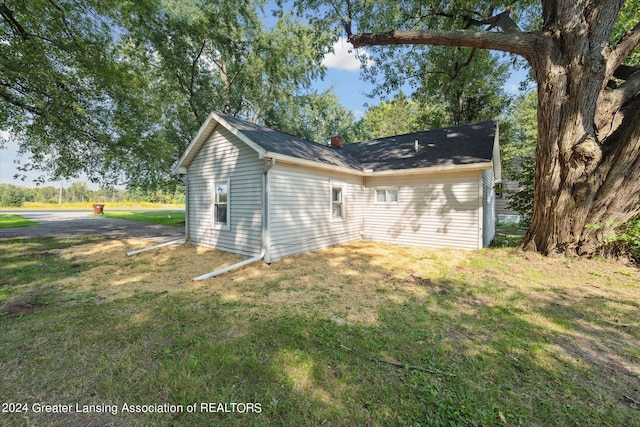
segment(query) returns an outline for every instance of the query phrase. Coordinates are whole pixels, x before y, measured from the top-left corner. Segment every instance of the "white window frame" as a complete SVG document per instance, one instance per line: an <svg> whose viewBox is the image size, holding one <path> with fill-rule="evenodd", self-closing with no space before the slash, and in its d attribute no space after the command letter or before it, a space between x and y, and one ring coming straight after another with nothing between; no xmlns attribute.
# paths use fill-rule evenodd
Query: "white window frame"
<svg viewBox="0 0 640 427"><path fill-rule="evenodd" d="M399 197L399 192L397 187L376 187L374 193L374 203L384 205L397 205ZM396 195L396 201L389 201L389 191L395 191ZM378 201L378 192L381 192L384 191L385 197L385 201Z"/></svg>
<svg viewBox="0 0 640 427"><path fill-rule="evenodd" d="M211 220L213 228L219 230L230 230L230 203L231 199L230 195L231 191L229 179L221 179L213 181L213 187L211 209ZM217 206L221 204L226 204L226 222L224 223L216 221ZM220 202L218 201L218 197L217 186L226 186L227 191L226 196L226 203Z"/></svg>
<svg viewBox="0 0 640 427"><path fill-rule="evenodd" d="M329 217L331 222L340 222L346 220L346 184L341 182L330 181L329 204ZM340 192L342 201L334 201L334 189L338 190L339 188ZM334 216L334 203L340 203L340 216Z"/></svg>

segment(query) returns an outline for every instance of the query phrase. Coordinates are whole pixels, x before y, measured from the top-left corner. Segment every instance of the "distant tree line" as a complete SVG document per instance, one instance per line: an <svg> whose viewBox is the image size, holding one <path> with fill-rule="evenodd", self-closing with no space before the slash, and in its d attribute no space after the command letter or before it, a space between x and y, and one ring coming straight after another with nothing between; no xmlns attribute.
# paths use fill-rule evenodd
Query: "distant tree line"
<svg viewBox="0 0 640 427"><path fill-rule="evenodd" d="M63 188L51 186L43 186L32 188L28 188L11 184L0 184L0 207L21 207L26 202L53 204L61 202L66 203L75 203L98 202L104 203L125 202L146 202L168 204L181 204L185 202L184 192L179 187L175 190L158 188L151 190L138 187L123 189L108 187L92 190L83 182L75 182Z"/></svg>

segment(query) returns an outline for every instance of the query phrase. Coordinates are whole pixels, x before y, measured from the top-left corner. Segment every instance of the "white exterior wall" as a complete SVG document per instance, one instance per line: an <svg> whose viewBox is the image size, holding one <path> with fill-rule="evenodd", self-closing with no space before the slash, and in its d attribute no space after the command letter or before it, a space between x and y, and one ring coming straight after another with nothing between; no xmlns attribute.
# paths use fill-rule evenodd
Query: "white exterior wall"
<svg viewBox="0 0 640 427"><path fill-rule="evenodd" d="M268 226L270 238L269 247L272 261L294 254L312 251L362 238L363 216L363 179L357 176L295 166L277 162L268 174L269 198ZM345 196L345 220L332 221L330 218L331 182L344 186Z"/></svg>
<svg viewBox="0 0 640 427"><path fill-rule="evenodd" d="M256 255L260 252L262 245L262 178L265 162L259 159L257 153L222 126L218 126L203 145L188 168L187 173L189 182L188 221L189 236L195 245L205 246L249 256ZM217 229L213 226L212 212L214 197L214 182L222 182L230 180L228 211L229 219L229 230Z"/></svg>
<svg viewBox="0 0 640 427"><path fill-rule="evenodd" d="M492 169L483 170L482 176L483 184L483 207L482 211L483 217L483 246L485 247L489 246L495 235L496 214L495 207L494 175Z"/></svg>
<svg viewBox="0 0 640 427"><path fill-rule="evenodd" d="M445 172L419 175L406 175L375 177L367 177L365 193L366 201L364 228L364 238L370 240L429 247L447 247L467 249L474 249L482 247L482 183L481 170ZM385 204L377 203L375 197L375 188L398 188L398 202L394 204Z"/></svg>

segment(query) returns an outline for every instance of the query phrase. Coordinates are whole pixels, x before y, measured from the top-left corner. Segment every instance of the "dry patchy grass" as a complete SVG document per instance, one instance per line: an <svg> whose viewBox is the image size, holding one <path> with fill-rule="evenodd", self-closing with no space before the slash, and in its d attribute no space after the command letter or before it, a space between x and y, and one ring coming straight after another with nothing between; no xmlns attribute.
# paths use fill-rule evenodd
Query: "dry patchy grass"
<svg viewBox="0 0 640 427"><path fill-rule="evenodd" d="M465 263L470 253L453 250L440 250L436 251L378 243L356 242L288 258L269 265L259 262L212 279L194 282L192 278L240 261L241 257L225 252L188 245L171 246L125 258L126 252L144 247L148 243L139 239L126 239L76 246L59 250L59 256L74 264L91 266L80 273L60 281L60 285L70 292L97 292L100 298L110 300L129 297L137 293L179 292L197 290L201 292L218 294L223 300L241 302L252 307L252 311L293 312L299 314L317 312L340 323L368 325L375 324L378 312L389 302L401 304L413 298L426 299L430 292L446 289L447 285L424 278L445 276Z"/></svg>
<svg viewBox="0 0 640 427"><path fill-rule="evenodd" d="M77 400L91 389L96 403L120 402L137 397L150 402L231 401L241 399L263 402L265 413L250 420L265 424L313 425L331 421L338 425L452 424L475 425L509 424L546 425L553 423L637 425L640 394L640 272L636 267L615 261L541 257L508 248L476 251L433 250L380 243L355 242L283 259L268 266L261 261L205 281L194 282L192 278L237 262L242 258L224 252L185 245L170 246L126 258L126 252L150 245L141 239L104 241L46 250L74 268L62 278L52 274L49 282L10 283L20 290L0 311L16 310L17 317L4 326L16 349L34 357L18 360L4 354L0 362L13 370L2 379L26 378L23 369L42 370L40 349L49 347L56 364L68 365L84 374L58 391L57 378L41 373L43 385L29 379L18 389L19 396ZM202 414L175 420L160 417L83 418L83 422L148 423L199 425L212 419ZM435 376L374 362L379 360L437 369L455 376ZM33 295L54 291L60 294L46 310L34 302ZM46 313L69 324L69 329L38 324L38 309L47 323ZM222 424L243 425L248 419L230 417ZM29 342L32 330L52 329ZM105 341L113 351L103 351Z"/></svg>

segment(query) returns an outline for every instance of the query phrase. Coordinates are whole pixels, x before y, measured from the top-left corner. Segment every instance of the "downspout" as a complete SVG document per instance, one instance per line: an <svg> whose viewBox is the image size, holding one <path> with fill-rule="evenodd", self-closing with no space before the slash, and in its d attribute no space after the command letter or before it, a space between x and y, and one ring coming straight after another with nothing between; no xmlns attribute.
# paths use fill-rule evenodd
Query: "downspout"
<svg viewBox="0 0 640 427"><path fill-rule="evenodd" d="M189 222L190 224L189 217L190 206L189 199L189 181L188 174L184 174L185 190L185 240L186 242L189 238Z"/></svg>
<svg viewBox="0 0 640 427"><path fill-rule="evenodd" d="M270 192L269 177L268 173L275 164L275 159L271 157L270 163L265 168L262 179L263 187L262 225L262 235L263 249L265 252L265 262L270 265L271 262L271 237L269 227L269 210Z"/></svg>
<svg viewBox="0 0 640 427"><path fill-rule="evenodd" d="M267 263L270 263L270 238L268 228L268 196L269 192L268 183L268 172L275 164L275 159L271 158L270 163L266 166L262 176L263 196L262 211L263 209L262 220L262 238L263 246L259 255L242 261L215 271L199 276L193 279L195 281L203 280L214 277L232 270L249 264L263 259L264 258Z"/></svg>

